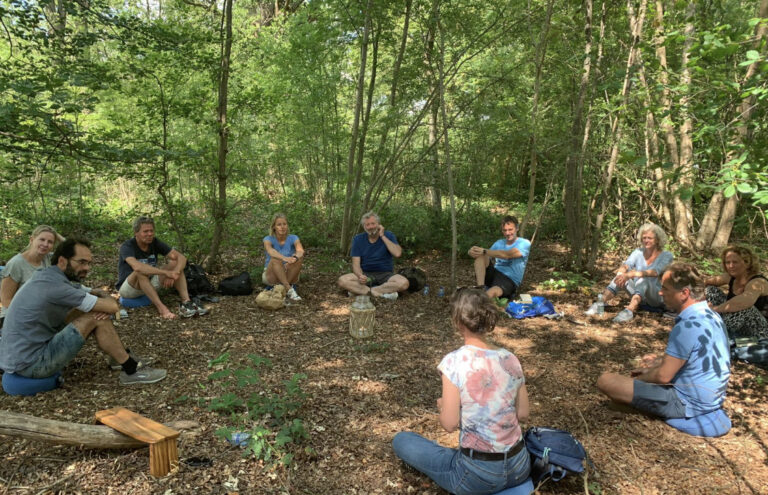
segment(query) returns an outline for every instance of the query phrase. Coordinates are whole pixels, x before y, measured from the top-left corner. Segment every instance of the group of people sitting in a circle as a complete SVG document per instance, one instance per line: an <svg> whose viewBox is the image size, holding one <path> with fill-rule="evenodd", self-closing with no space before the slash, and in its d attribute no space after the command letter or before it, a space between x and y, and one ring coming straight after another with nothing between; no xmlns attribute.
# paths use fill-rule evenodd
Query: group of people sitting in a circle
<svg viewBox="0 0 768 495"><path fill-rule="evenodd" d="M705 278L694 265L673 262L673 255L664 249L667 235L654 223L643 224L637 232L638 246L622 264L602 295L606 303L624 291L630 296L629 304L616 315L614 322L628 323L642 307L673 312L675 321L664 355L647 357L628 377L606 372L597 380L597 388L613 400L667 420L686 421L721 411L730 374L729 338L747 336L768 337L768 279L760 274L758 257L746 247L730 246L722 252L723 273ZM445 356L438 366L442 381L442 395L437 401L440 424L448 433L460 429L459 449L444 448L411 431L397 434L392 442L396 454L409 465L429 476L443 488L454 494L494 493L520 485L528 477L531 467L520 424L529 418L529 404L522 364L512 352L494 345L488 338L501 315L492 298L515 296L521 283L532 244L517 236L518 220L508 215L501 222L502 237L488 248L473 246L467 254L472 258L476 286L458 290L451 298L451 322L465 345ZM4 320L0 342L0 369L34 379L60 370L78 353L87 337L94 334L98 345L109 357L121 384L153 383L166 377L166 371L149 367L150 359L137 357L123 346L109 317L119 309L116 300L108 293L79 285L93 265L89 242L78 239L63 239L48 225L34 229L27 248L9 261L2 273L0 300ZM177 289L180 298L179 315L189 317L208 313L189 298L183 272L187 258L154 236L154 222L146 216L134 221L134 236L120 247L118 293L125 298L147 296L163 318L175 318L156 292L162 287ZM394 272L393 259L403 254L395 235L382 226L379 216L370 211L360 220L364 231L353 239L351 250L352 272L339 277L337 284L351 295L368 295L393 300L408 287L408 279ZM306 252L297 234L290 234L285 214L276 214L263 241L266 259L262 278L264 285L284 285L288 299L301 301L296 287ZM586 313L596 314L596 302ZM727 295L718 287L728 286Z"/></svg>
<svg viewBox="0 0 768 495"><path fill-rule="evenodd" d="M753 337L768 338L768 279L760 273L759 260L751 249L741 246L729 246L721 254L723 273L707 277L702 281L706 287L706 300L711 308L721 316L731 337ZM664 250L667 238L663 230L655 224L647 223L638 228L637 239L639 245L622 264L611 282L601 294L606 303L624 290L630 297L629 304L616 315L613 321L620 323L632 321L636 311L644 306L651 310L662 311L666 309L661 294L661 275L673 261L673 253ZM599 306L595 301L586 311L586 315L595 315ZM728 285L728 294L724 293L720 287Z"/></svg>

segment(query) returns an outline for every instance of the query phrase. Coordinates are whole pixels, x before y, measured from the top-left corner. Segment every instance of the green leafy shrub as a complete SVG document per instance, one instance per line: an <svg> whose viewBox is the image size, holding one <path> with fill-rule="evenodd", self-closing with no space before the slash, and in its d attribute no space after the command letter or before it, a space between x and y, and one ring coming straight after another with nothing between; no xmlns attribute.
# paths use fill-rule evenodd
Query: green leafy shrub
<svg viewBox="0 0 768 495"><path fill-rule="evenodd" d="M247 356L251 365L244 368L233 368L228 365L230 354L226 353L209 362L209 368L221 368L209 375L208 379L221 393L208 402L207 409L229 417L231 425L218 429L216 435L226 440L231 439L234 432L244 432L250 434L242 456L252 456L259 460L263 460L268 468L279 466L289 466L293 459L293 455L290 451L290 445L309 438L302 419L295 416L303 403L305 396L299 383L306 378L306 374L296 373L288 380L284 380L282 390L270 390L265 388L260 373L261 368L271 369L271 360L251 354Z"/></svg>
<svg viewBox="0 0 768 495"><path fill-rule="evenodd" d="M562 290L570 292L577 292L592 285L592 281L583 275L579 273L567 271L564 272L554 271L552 273L552 277L539 283L537 287L540 290Z"/></svg>

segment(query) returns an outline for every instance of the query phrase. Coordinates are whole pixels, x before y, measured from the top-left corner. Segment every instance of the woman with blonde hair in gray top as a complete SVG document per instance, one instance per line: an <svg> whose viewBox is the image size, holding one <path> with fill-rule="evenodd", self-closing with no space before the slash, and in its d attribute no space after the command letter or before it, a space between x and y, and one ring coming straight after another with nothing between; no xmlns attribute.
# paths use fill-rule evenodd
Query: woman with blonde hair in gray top
<svg viewBox="0 0 768 495"><path fill-rule="evenodd" d="M53 227L46 225L40 225L33 230L28 244L24 250L10 259L8 263L0 274L2 278L0 285L0 320L4 318L11 301L19 288L39 270L50 266L50 259L55 246L64 239Z"/></svg>
<svg viewBox="0 0 768 495"><path fill-rule="evenodd" d="M626 291L631 297L629 304L612 319L617 323L625 323L632 320L641 303L656 307L663 308L664 304L659 293L661 286L661 278L664 271L674 258L672 253L663 249L667 240L667 235L658 225L649 222L642 225L637 232L637 241L639 245L621 265L612 281L603 292L603 298L606 303L621 291ZM597 314L598 302L594 302L586 312L587 316Z"/></svg>

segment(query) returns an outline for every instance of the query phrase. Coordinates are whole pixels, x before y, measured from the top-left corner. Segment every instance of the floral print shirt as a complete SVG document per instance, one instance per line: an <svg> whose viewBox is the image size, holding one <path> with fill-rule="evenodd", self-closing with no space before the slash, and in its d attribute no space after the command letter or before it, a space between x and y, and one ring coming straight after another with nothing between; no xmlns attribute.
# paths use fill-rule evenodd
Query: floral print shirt
<svg viewBox="0 0 768 495"><path fill-rule="evenodd" d="M444 356L437 368L460 390L461 412L461 423L460 446L484 452L503 452L518 442L522 434L517 418L516 401L518 390L524 383L524 375L519 361L515 355L504 349L482 349L474 346L466 345Z"/></svg>

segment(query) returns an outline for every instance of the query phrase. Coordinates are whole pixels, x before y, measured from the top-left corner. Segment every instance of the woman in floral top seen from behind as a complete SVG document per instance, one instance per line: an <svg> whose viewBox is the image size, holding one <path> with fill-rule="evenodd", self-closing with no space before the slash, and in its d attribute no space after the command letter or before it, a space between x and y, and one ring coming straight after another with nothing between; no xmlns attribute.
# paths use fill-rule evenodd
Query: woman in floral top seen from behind
<svg viewBox="0 0 768 495"><path fill-rule="evenodd" d="M493 331L500 313L483 291L472 289L460 289L451 300L452 323L463 339L464 345L444 357L438 367L442 377L442 396L437 401L440 423L447 432L460 431L460 449L454 449L443 447L413 432L400 432L393 438L393 447L396 455L409 465L428 476L440 486L451 493L458 495L492 494L523 483L528 477L530 469L530 458L522 440L521 421L527 421L529 406L522 368L515 354L486 342L486 335Z"/></svg>

